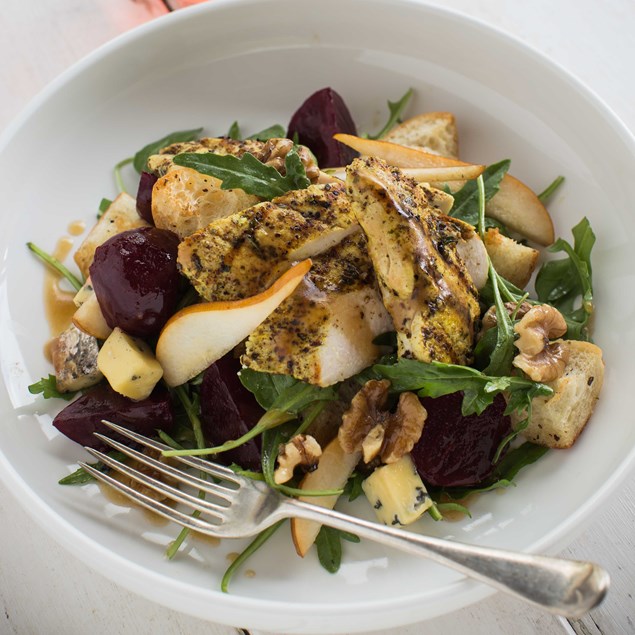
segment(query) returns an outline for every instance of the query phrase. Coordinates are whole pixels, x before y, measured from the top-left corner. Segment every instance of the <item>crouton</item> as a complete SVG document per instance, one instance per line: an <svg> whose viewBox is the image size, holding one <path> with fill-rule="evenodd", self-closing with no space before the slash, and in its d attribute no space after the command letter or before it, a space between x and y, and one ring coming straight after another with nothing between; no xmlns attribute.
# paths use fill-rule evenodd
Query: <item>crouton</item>
<svg viewBox="0 0 635 635"><path fill-rule="evenodd" d="M424 149L428 151L445 157L458 158L458 134L454 114L447 112L431 112L421 114L407 120L391 129L383 138L383 140Z"/></svg>
<svg viewBox="0 0 635 635"><path fill-rule="evenodd" d="M486 249L494 267L501 276L519 288L524 288L529 281L538 261L539 252L516 241L500 233L498 229L491 228L486 231L484 241Z"/></svg>
<svg viewBox="0 0 635 635"><path fill-rule="evenodd" d="M569 340L564 342L569 348L569 360L561 377L548 384L555 391L551 397L537 397L532 400L532 416L528 426L523 432L523 436L530 442L547 447L561 449L569 448L573 445L591 416L603 384L604 366L601 349L595 345L587 342ZM516 428L523 420L525 416L514 414L512 418L512 425Z"/></svg>

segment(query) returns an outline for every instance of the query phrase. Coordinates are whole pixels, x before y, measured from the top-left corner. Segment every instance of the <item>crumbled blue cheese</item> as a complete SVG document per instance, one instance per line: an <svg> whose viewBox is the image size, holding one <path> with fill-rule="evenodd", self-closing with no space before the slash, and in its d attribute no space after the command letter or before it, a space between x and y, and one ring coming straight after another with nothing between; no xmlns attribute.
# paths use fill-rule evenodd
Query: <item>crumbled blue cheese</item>
<svg viewBox="0 0 635 635"><path fill-rule="evenodd" d="M162 367L156 359L151 349L144 341L127 334L117 327L113 331L104 343L99 353L98 360L99 368L115 391L133 400L141 400L147 398L163 375Z"/></svg>
<svg viewBox="0 0 635 635"><path fill-rule="evenodd" d="M397 526L410 524L419 518L433 503L414 465L411 456L407 454L396 462L376 468L370 476L362 482L362 487L365 494L380 521L387 525Z"/></svg>

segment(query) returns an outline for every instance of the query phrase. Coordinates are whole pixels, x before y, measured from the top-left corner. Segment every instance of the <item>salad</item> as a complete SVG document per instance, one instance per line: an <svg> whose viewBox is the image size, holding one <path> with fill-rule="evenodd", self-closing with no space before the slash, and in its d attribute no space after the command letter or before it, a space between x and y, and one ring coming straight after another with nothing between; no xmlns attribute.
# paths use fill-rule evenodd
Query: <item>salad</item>
<svg viewBox="0 0 635 635"><path fill-rule="evenodd" d="M100 421L111 420L170 445L164 456L203 455L289 495L331 508L341 499L365 497L380 522L404 527L427 515L436 521L469 512L469 496L511 486L518 472L551 450L571 447L590 418L601 388L604 368L601 350L590 341L593 306L591 251L596 237L584 217L572 230L573 242L556 237L545 203L564 180L560 176L539 195L509 174L509 159L487 166L460 161L455 116L445 112L426 113L401 121L413 91L389 104L389 120L379 133L360 135L342 97L329 87L312 94L293 115L286 129L278 124L250 136L242 135L237 122L221 137L204 137L202 129L175 132L149 144L114 168L119 196L101 202L98 220L74 254L79 277L34 244L28 246L74 287L72 323L51 344L54 373L29 387L34 394L71 401L55 415L53 426L78 444L106 450L93 433L106 430ZM320 562L328 571L337 572L342 556L341 539L356 542L357 537L296 518L289 523L296 552L304 557L315 545ZM280 523L262 532L230 566L221 583L225 591L233 572L280 527ZM120 172L130 163L140 175L135 197L125 191ZM92 478L82 468L60 480L63 485L87 484ZM167 551L173 558L189 534L183 529ZM543 260L541 246L561 257Z"/></svg>

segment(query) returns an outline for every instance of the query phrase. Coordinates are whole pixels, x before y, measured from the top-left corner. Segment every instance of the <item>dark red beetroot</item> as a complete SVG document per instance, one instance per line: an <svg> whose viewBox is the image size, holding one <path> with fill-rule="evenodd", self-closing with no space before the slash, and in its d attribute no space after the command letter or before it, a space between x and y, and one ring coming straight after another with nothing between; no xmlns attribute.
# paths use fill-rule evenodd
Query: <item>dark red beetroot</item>
<svg viewBox="0 0 635 635"><path fill-rule="evenodd" d="M180 293L181 277L177 269L177 252L179 240L175 233L153 227L142 227L117 234L96 249L94 260L90 268L90 277L101 309L106 321L111 328L119 327L131 335L142 337L157 335L165 323L176 309Z"/></svg>
<svg viewBox="0 0 635 635"><path fill-rule="evenodd" d="M136 208L139 215L142 219L151 224L154 225L151 206L152 200L152 192L154 184L157 182L158 178L156 175L146 172L142 172L140 178L136 200Z"/></svg>
<svg viewBox="0 0 635 635"><path fill-rule="evenodd" d="M63 434L81 445L103 450L110 449L94 436L93 432L100 432L108 436L117 437L112 431L100 423L103 418L147 436L155 437L157 428L170 433L174 424L172 406L168 390L159 387L145 400L133 401L114 391L105 381L93 388L64 408L53 420L53 425Z"/></svg>
<svg viewBox="0 0 635 635"><path fill-rule="evenodd" d="M332 89L327 87L312 94L293 115L289 124L287 136L292 139L293 135L297 133L299 143L308 146L316 157L320 167L339 167L344 166L351 162L357 155L355 151L332 138L335 133L344 133L357 135L356 127L348 108L339 94Z"/></svg>
<svg viewBox="0 0 635 635"><path fill-rule="evenodd" d="M239 362L230 352L208 368L205 372L200 390L201 420L206 439L214 445L219 445L229 440L237 439L248 431L260 418L264 411L257 403L252 393L245 388L240 381L237 374L240 368ZM260 469L260 451L256 442L252 440L234 450L217 455L218 459L225 463L235 462L243 468Z"/></svg>
<svg viewBox="0 0 635 635"><path fill-rule="evenodd" d="M426 398L421 400L428 413L421 438L413 449L412 456L418 471L426 484L445 487L474 485L480 483L490 475L494 467L492 461L501 441L510 431L511 422L509 417L503 415L507 403L501 395L497 395L493 404L480 415L471 415L465 418L461 414L462 393L456 393L434 399Z"/></svg>

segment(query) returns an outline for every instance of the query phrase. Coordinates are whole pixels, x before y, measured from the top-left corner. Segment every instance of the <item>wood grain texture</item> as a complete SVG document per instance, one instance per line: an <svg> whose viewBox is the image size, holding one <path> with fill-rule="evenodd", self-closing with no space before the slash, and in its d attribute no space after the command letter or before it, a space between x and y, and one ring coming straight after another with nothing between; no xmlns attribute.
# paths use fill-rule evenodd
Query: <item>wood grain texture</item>
<svg viewBox="0 0 635 635"><path fill-rule="evenodd" d="M235 635L235 628L213 624L173 612L134 595L97 574L60 547L25 514L4 486L0 486L0 517L2 521L0 548L0 633L70 635L82 633L136 635L148 633L202 635ZM512 3L505 0L439 0L433 3L465 13L516 35L567 68L604 98L631 129L635 131L635 87L625 79L632 76L633 51L631 33L635 31L635 11L631 0L606 0L600 4L590 0L537 0L531 3ZM161 0L3 0L0 20L0 130L46 84L82 56L122 32L168 11ZM576 558L597 560L609 569L614 583L605 603L583 619L569 624L499 594L474 606L422 624L384 631L384 635L460 635L468 631L471 635L519 635L573 633L580 635L624 635L634 633L635 545L635 478L631 478L614 497L597 511L596 517L563 555Z"/></svg>

